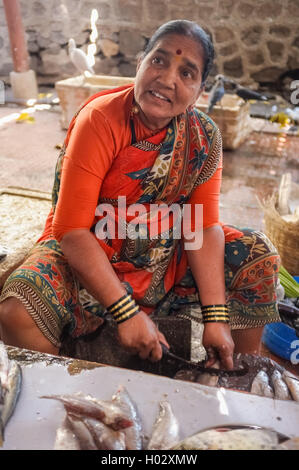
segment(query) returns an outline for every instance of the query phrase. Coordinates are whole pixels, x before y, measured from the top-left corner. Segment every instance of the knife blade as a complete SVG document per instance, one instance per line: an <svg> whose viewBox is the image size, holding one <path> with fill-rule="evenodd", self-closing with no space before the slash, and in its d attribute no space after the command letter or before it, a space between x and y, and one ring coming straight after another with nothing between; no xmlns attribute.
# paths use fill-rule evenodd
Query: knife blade
<svg viewBox="0 0 299 470"><path fill-rule="evenodd" d="M184 365L202 372L207 373L211 375L224 376L241 376L245 375L249 372L249 368L248 364L244 361L242 361L242 367L237 369L228 370L224 369L218 369L210 367L205 367L203 362L193 362L185 359L173 353L161 342L160 343L162 348L163 356L174 360Z"/></svg>

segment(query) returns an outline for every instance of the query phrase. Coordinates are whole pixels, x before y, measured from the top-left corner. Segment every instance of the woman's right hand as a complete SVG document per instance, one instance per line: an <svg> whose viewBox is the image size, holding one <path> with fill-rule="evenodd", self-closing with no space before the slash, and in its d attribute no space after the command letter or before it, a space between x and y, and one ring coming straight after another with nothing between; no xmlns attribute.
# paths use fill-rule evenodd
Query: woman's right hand
<svg viewBox="0 0 299 470"><path fill-rule="evenodd" d="M163 334L160 332L155 324L148 316L145 312L141 311L138 314L122 323L118 324L118 336L121 345L132 352L139 354L140 358L144 359L148 359L154 362L159 361L162 357L162 350L160 342L164 343L168 348L170 347Z"/></svg>

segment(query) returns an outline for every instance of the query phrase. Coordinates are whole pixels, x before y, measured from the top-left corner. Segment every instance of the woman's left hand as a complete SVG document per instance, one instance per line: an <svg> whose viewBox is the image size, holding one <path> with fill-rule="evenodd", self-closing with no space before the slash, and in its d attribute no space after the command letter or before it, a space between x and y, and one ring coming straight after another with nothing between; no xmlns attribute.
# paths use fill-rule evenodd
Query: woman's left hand
<svg viewBox="0 0 299 470"><path fill-rule="evenodd" d="M211 367L215 362L218 356L224 368L229 370L233 369L233 359L234 343L231 334L230 326L225 323L218 323L206 323L204 326L203 339L202 341L208 355L208 360L206 364L207 367Z"/></svg>

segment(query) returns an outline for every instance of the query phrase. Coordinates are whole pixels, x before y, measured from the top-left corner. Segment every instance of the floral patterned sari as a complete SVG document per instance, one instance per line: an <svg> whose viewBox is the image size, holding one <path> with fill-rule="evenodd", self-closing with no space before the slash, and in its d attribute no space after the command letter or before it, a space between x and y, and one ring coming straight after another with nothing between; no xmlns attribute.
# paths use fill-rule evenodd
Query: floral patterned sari
<svg viewBox="0 0 299 470"><path fill-rule="evenodd" d="M151 212L152 207L184 207L196 187L209 180L215 172L221 159L221 137L218 129L209 117L193 108L173 119L168 128L143 141L135 141L133 127L131 145L123 149L115 158L101 188L99 208L104 206L112 215L115 230L113 234L109 233L109 227L99 241L119 278L145 312L152 315L169 315L174 314L200 320L200 298L188 265L183 240L175 236L176 216L168 217L169 226L166 231L157 223L152 234L153 217L161 221L163 215ZM21 300L41 330L52 343L60 347L62 331L76 337L92 332L104 321L105 309L82 289L60 248L59 244L52 236L35 245L22 265L11 274L4 286L0 300L13 295ZM225 274L228 303L232 328L252 328L279 320L276 302L275 287L278 279L279 257L274 247L262 233L246 229L242 230L223 225L225 236ZM58 159L53 190L53 206L48 221L52 219L58 198L62 163L70 133L76 118L71 123L65 144ZM98 238L104 216L96 214L91 230ZM136 220L135 214L127 210L135 204L137 208L142 209L142 217ZM120 196L126 205L119 207ZM119 237L121 226L125 236ZM130 230L138 234L131 236ZM98 96L94 95L88 102Z"/></svg>

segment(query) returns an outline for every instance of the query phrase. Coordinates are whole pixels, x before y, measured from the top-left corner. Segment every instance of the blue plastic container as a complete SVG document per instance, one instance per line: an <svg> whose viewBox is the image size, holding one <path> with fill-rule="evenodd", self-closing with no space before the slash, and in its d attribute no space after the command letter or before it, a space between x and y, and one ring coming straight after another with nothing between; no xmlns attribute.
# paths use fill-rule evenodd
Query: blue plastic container
<svg viewBox="0 0 299 470"><path fill-rule="evenodd" d="M267 324L264 328L262 339L262 341L271 352L284 359L290 360L291 354L299 348L298 343L291 348L292 341L299 341L299 338L297 337L294 329L282 322L275 323Z"/></svg>

